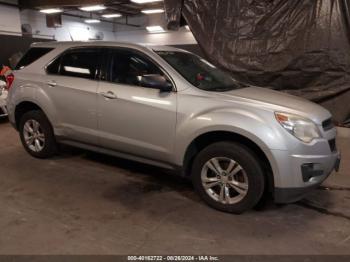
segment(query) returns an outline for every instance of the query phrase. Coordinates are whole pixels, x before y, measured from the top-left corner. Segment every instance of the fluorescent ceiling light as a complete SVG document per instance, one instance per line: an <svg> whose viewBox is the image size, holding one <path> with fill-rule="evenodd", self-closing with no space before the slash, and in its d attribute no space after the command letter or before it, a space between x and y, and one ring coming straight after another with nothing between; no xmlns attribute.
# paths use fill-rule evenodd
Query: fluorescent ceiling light
<svg viewBox="0 0 350 262"><path fill-rule="evenodd" d="M106 8L105 6L101 5L95 5L91 6L87 6L81 7L79 9L83 11L91 12L92 11L96 11L105 10Z"/></svg>
<svg viewBox="0 0 350 262"><path fill-rule="evenodd" d="M130 1L138 4L144 4L149 3L160 2L164 0L132 0Z"/></svg>
<svg viewBox="0 0 350 262"><path fill-rule="evenodd" d="M100 23L100 20L96 19L87 19L86 18L85 23L90 23L88 24L95 23Z"/></svg>
<svg viewBox="0 0 350 262"><path fill-rule="evenodd" d="M148 9L140 11L145 14L150 14L163 13L164 11L164 9Z"/></svg>
<svg viewBox="0 0 350 262"><path fill-rule="evenodd" d="M146 26L147 31L151 33L161 33L166 31L160 26L148 26L147 28Z"/></svg>
<svg viewBox="0 0 350 262"><path fill-rule="evenodd" d="M102 17L107 18L117 18L123 16L120 14L105 14L103 15L102 16Z"/></svg>
<svg viewBox="0 0 350 262"><path fill-rule="evenodd" d="M41 13L50 14L59 13L64 11L61 9L56 8L52 8L50 9L44 9L40 10Z"/></svg>

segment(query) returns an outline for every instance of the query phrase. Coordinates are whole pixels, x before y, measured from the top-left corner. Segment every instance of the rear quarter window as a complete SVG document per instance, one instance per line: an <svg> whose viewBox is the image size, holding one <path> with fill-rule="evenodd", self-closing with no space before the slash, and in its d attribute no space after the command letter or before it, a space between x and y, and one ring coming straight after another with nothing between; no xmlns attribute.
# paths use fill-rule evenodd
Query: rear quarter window
<svg viewBox="0 0 350 262"><path fill-rule="evenodd" d="M26 53L21 59L17 65L15 69L18 70L22 69L27 66L31 64L42 57L54 49L52 48L39 48L34 47L36 48L30 48Z"/></svg>

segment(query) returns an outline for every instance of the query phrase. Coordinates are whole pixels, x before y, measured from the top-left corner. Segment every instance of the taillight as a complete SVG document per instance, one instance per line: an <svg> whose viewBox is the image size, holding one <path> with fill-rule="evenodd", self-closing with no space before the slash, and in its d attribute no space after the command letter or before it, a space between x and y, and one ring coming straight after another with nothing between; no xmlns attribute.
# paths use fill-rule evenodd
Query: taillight
<svg viewBox="0 0 350 262"><path fill-rule="evenodd" d="M13 74L10 74L6 76L6 80L7 84L6 88L8 91L11 87L14 80L15 79Z"/></svg>

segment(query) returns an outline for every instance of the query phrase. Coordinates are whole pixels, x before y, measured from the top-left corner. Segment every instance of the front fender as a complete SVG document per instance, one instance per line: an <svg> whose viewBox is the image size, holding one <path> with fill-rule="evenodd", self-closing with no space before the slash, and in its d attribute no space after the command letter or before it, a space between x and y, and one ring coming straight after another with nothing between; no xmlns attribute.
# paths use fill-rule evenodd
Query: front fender
<svg viewBox="0 0 350 262"><path fill-rule="evenodd" d="M265 154L269 161L274 173L278 172L276 162L271 150L286 150L285 142L281 133L280 134L281 129L278 123L274 120L274 116L273 112L263 111L258 114L242 109L229 109L222 108L216 110L192 115L186 119L181 119L178 121L177 134L175 149L177 158L176 161L177 165L181 166L183 165L184 157L188 148L194 140L200 136L210 132L215 132L222 131L234 133L244 137L255 143Z"/></svg>

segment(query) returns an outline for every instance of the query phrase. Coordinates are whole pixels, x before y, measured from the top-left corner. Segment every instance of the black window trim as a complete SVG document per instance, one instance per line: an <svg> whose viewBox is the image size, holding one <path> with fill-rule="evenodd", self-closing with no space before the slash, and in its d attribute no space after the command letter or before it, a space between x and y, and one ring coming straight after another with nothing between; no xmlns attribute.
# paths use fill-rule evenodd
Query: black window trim
<svg viewBox="0 0 350 262"><path fill-rule="evenodd" d="M104 62L102 57L104 50L102 50L106 47L102 46L79 46L75 47L71 47L67 49L60 53L51 60L45 65L44 69L47 75L61 76L66 77L71 77L58 74L50 74L47 69L53 63L59 59L62 59L63 56L70 52L75 50L88 49L100 49L101 55L99 58L97 69L95 73L95 75L93 79L90 79L78 77L72 77L75 78L79 78L94 81L100 81L101 73L101 69ZM60 71L61 67L61 60L59 63L59 70L57 71Z"/></svg>
<svg viewBox="0 0 350 262"><path fill-rule="evenodd" d="M74 46L76 47L71 47L65 50L57 55L45 65L44 69L47 75L54 75L47 72L48 67L58 59L60 59L67 53L73 50L80 49L91 49L96 48L101 50L101 54L99 64L99 66L95 75L95 79L86 79L93 81L102 81L114 84L102 78L102 71L106 72L107 66L108 68L110 57L109 59L107 55L109 50L117 49L131 51L136 53L147 58L159 68L168 78L171 81L173 88L172 92L177 92L176 84L174 80L164 67L147 54L146 53L134 48L117 46ZM115 83L117 85L124 85L133 87L146 88L140 86L130 85L119 83ZM59 67L62 65L60 63Z"/></svg>
<svg viewBox="0 0 350 262"><path fill-rule="evenodd" d="M104 57L102 65L100 72L104 71L105 72L107 71L106 70L110 64L110 62L111 58L107 55L109 51L113 50L114 49L128 51L133 52L139 55L148 59L162 71L167 77L171 82L173 88L172 92L177 92L177 88L175 82L168 72L164 69L165 68L147 54L146 53L134 48L127 47L111 46L104 46ZM160 89L154 88L148 88L140 86L121 83L114 83L105 79L106 80L102 80L102 76L100 73L100 81L102 81L117 85L120 85L138 88L154 89L158 90Z"/></svg>

